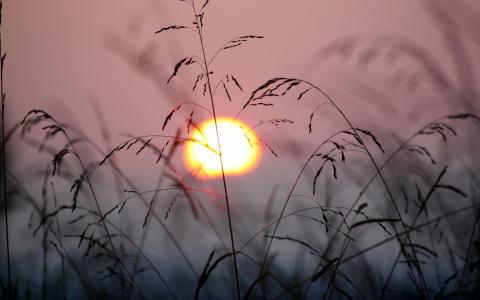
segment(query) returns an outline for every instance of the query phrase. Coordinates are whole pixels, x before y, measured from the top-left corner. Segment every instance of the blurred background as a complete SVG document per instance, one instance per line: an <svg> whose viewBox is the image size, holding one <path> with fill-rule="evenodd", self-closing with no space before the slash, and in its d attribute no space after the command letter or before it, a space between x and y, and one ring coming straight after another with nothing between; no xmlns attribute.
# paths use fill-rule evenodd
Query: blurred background
<svg viewBox="0 0 480 300"><path fill-rule="evenodd" d="M334 100L356 126L374 132L385 150L385 155L372 143L370 148L379 166L408 137L433 120L448 114L479 113L480 7L477 1L358 1L210 0L204 18L205 49L209 58L229 39L250 34L265 37L222 52L211 65L215 83L226 73L234 74L244 91L231 90L232 102L221 90L215 100L218 115L231 118L241 109L254 90L273 77L292 77L304 79L318 86ZM98 147L80 142L78 152L93 166L130 136L158 134L187 136L186 125L193 107L182 107L162 131L165 118L179 103L190 101L209 107L209 98L204 96L201 89L191 90L199 71L193 66L183 67L171 82L167 83L176 63L187 55L201 53L198 37L188 29L154 33L161 28L172 25L191 25L193 12L185 2L173 0L39 1L16 0L3 2L2 47L7 53L4 71L4 84L6 96L6 133L16 126L31 109L42 109L69 128L72 139L86 137ZM349 127L330 106L318 106L326 100L320 93L308 93L297 101L301 89L270 101L275 106L248 108L240 113L239 119L253 127L262 120L285 118L294 122L279 125L265 124L254 130L277 153L277 158L265 146L259 166L247 175L227 177L232 204L235 239L240 246L266 224L278 216L286 197L307 158L317 146L335 132ZM44 214L56 210L52 200L55 193L59 203L71 203L72 183L79 175L79 164L66 158L63 177L50 177L53 150L41 144L44 134L40 126L22 135L20 127L12 132L7 145L11 222L10 235L15 279L31 283L34 296L41 290L46 299L58 294L45 291L45 286L53 289L61 274L58 255L51 246L45 246L45 233L32 234L43 219L31 206L34 202ZM187 285L179 294L190 298L197 282L190 269L200 273L212 249L230 248L224 200L206 194L180 195L174 191L146 194L146 203L156 203L153 209L162 221L143 228L148 209L136 199L120 213L108 217L144 249L155 265L160 265L172 287ZM425 195L443 166L449 166L444 180L464 191L476 190L474 176L478 171L478 122L455 122L454 134L445 127L442 132L448 136L424 137L422 142L437 163L411 158L411 153L404 154L384 171L388 184L403 186L414 197L418 185ZM108 165L98 168L92 176L102 211L108 211L131 195L124 190L140 192L178 184L180 177L187 186L222 194L222 183L220 179L199 180L189 174L183 163L183 147L172 150L168 165L155 163L158 154L154 151L122 151L114 155L114 164L129 180L113 172ZM319 203L349 206L375 170L364 154L352 153L338 171L338 180L333 179L330 168L318 179L316 199ZM299 274L313 272L307 263L314 259L308 255L303 262L295 261L299 246L274 242L279 264L275 270L290 284L292 269ZM368 212L375 217L394 218L381 181L375 180L367 198ZM364 263L378 271L377 290L388 274L389 261L396 256L397 244L369 254L379 260L378 264ZM312 240L321 248L326 239L300 221L291 221L292 226L284 226L281 235L299 235ZM312 185L320 163L307 165L293 194L312 196ZM362 232L356 245L360 248L386 236L379 226L373 230ZM447 233L464 252L467 247L470 231L454 238L462 224L448 224ZM440 213L475 203L471 192L468 200L441 200L448 204L431 209ZM439 276L446 260L456 260L451 253L431 264L439 267L426 275L428 280L444 282ZM290 201L287 211L313 205L313 200L300 196ZM245 290L255 278L256 269L244 262ZM66 144L64 139L56 137L44 144L59 150ZM92 208L94 204L88 194L80 192L79 205ZM232 278L215 278L221 291L232 287ZM140 276L144 291L156 281L147 273ZM200 110L195 110L195 122L200 123L209 117ZM2 286L5 286L5 250L2 246ZM79 234L84 227L76 223L64 229ZM320 284L305 296L313 298L325 288ZM173 234L186 253L180 254L169 234ZM76 218L64 212L59 222L67 223ZM399 267L398 283L403 286L406 275ZM68 278L72 287L82 288L73 275ZM261 253L262 246L251 245L250 253ZM417 185L413 173L428 178ZM154 145L160 150L167 140L158 139ZM45 271L52 274L52 283L45 283ZM473 214L463 219L470 226L475 218ZM151 294L164 293L164 288L156 286ZM28 284L18 284L21 296ZM82 250L73 258L81 262ZM4 222L0 242L4 246ZM50 268L42 264L50 256ZM43 243L42 255L37 247Z"/></svg>

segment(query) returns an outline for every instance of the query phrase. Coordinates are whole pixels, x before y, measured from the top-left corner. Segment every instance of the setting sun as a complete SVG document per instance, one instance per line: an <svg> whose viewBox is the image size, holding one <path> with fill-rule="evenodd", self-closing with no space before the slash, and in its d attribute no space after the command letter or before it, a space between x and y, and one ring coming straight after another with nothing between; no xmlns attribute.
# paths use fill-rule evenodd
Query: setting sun
<svg viewBox="0 0 480 300"><path fill-rule="evenodd" d="M258 139L248 126L239 121L228 118L217 118L217 122L223 158L224 171L226 175L243 174L252 170L258 163L260 156L260 149ZM221 166L218 151L218 146L214 119L210 119L201 124L193 130L190 137L193 140L187 143L185 151L185 162L188 169L194 174L199 177L214 177L221 176Z"/></svg>

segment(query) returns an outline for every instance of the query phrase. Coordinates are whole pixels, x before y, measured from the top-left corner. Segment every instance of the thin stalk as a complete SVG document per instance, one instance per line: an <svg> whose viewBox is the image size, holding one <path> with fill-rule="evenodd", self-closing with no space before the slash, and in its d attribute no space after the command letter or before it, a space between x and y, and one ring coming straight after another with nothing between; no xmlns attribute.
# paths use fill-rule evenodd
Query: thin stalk
<svg viewBox="0 0 480 300"><path fill-rule="evenodd" d="M437 178L435 182L430 189L422 204L422 205L417 213L414 218L411 225L409 226L415 226L416 223L418 219L426 207L428 201L429 201L443 176L445 175L446 171L446 167L445 167ZM399 251L390 270L389 274L385 283L384 284L380 297L380 300L383 300L387 288L393 275L394 271L399 260L402 252L402 250L399 250Z"/></svg>
<svg viewBox="0 0 480 300"><path fill-rule="evenodd" d="M88 171L80 156L80 155L69 136L65 131L62 132L67 140L68 145L71 147L73 152L76 156L82 170L82 173L85 174L85 180L92 195L94 201L95 207L99 215L103 215L102 211L100 207L99 201L95 191L92 183L91 182L89 174L88 176ZM119 261L120 269L121 272L120 285L123 292L126 293L125 286L125 281L124 274L127 270L123 262L118 255L106 223L105 220L102 220L102 226L105 231L109 243L112 251L113 256ZM127 299L129 296L127 293ZM131 279L134 281L134 278Z"/></svg>
<svg viewBox="0 0 480 300"><path fill-rule="evenodd" d="M336 109L351 128L355 134L360 139L362 146L368 155L375 169L383 184L392 203L396 213L398 216L402 225L403 230L406 232L406 238L411 247L412 252L417 270L419 276L422 282L424 289L427 298L429 298L429 294L427 285L424 277L412 242L405 223L402 217L398 207L388 185L385 180L379 167L368 148L361 138L357 131L351 122L344 113L338 106L323 90L312 84L306 81L302 81L309 85L325 96L332 106Z"/></svg>
<svg viewBox="0 0 480 300"><path fill-rule="evenodd" d="M66 255L67 261L75 272L76 272L82 284L85 289L90 295L90 299L97 299L92 292L93 288L90 287L85 278L83 278L82 274L78 266L74 262L73 258L69 254L64 246L62 241L60 237L62 236L61 231L57 230L58 234L53 235L62 249L65 255ZM31 205L35 212L42 216L41 207L36 203L34 199L31 195L14 175L7 168L6 171L11 178L12 181L23 194L24 197L20 197L27 202L27 204ZM52 185L52 192L54 199L55 209L57 209L57 200L55 191ZM91 282L91 278L88 278L88 281ZM58 221L58 214L56 218ZM88 274L85 275L88 277ZM64 279L66 278L64 275Z"/></svg>
<svg viewBox="0 0 480 300"><path fill-rule="evenodd" d="M192 263L188 258L185 252L178 241L175 237L166 226L159 216L153 210L151 215L155 218L179 252L182 257L195 277L198 278L199 276L194 267ZM111 168L118 173L122 180L127 184L129 189L133 190L137 190L135 185L123 171L115 164L110 164ZM93 148L96 151L103 157L107 154L95 143L90 139L81 131L73 127L68 128L72 130L81 135ZM147 200L141 195L138 195L144 206L148 209L149 205ZM141 137L150 137L154 136L163 137L176 138L173 136L150 135ZM180 140L188 140L177 138Z"/></svg>
<svg viewBox="0 0 480 300"><path fill-rule="evenodd" d="M356 258L391 241L395 240L402 236L415 231L430 224L436 223L440 220L448 218L470 210L479 207L479 204L475 204L456 210L448 212L442 215L432 219L430 219L416 226L411 227L406 231L400 232L392 236L370 245L363 249L343 259L340 263L343 264ZM294 285L290 287L290 289L284 291L278 295L271 299L277 299L286 294L297 288L298 288L312 280L317 275L316 273L300 281Z"/></svg>
<svg viewBox="0 0 480 300"><path fill-rule="evenodd" d="M282 209L278 218L273 223L268 225L269 226L275 224L272 235L274 237L279 227L280 221L284 218L284 214L289 201L292 197L295 189L302 175L306 169L311 160L314 158L316 153L327 143L333 138L343 132L345 130L340 130L330 136L315 148L314 150L304 163L293 184L291 188L283 205ZM270 239L267 246L257 277L262 277L266 263L268 256L273 240L274 239ZM249 242L254 238L252 237L243 245L241 249L243 249L246 245ZM254 290L256 292L256 286Z"/></svg>
<svg viewBox="0 0 480 300"><path fill-rule="evenodd" d="M67 133L62 124L58 122L54 117L48 116L48 119L52 121L57 128L61 131L67 142L67 146L71 147L71 152L76 158L79 164L82 171L80 178L82 180L86 183L92 195L94 201L95 207L99 215L103 215L100 206L99 201L89 175L89 170L88 170L75 146L75 144ZM102 226L106 233L114 258L119 261L120 269L122 277L120 279L120 284L123 291L125 290L125 283L124 272L127 270L123 262L117 254L116 249L111 238L108 228L103 219L102 221Z"/></svg>
<svg viewBox="0 0 480 300"><path fill-rule="evenodd" d="M380 169L368 148L358 133L358 131L349 119L336 103L323 90L309 82L308 81L296 79L299 82L305 83L315 90L322 94L341 116L348 125L358 139L362 147L368 156L374 167L384 186L398 216L401 222L403 228L406 233L406 237L410 246L412 243L405 224L399 210L392 193ZM284 213L293 191L299 179L298 176L290 192L285 201L276 224L272 235L275 235L280 221ZM429 297L426 283L422 272L413 246L411 246L417 271L423 285L427 298ZM270 239L259 274L260 277L265 265L273 240ZM303 172L311 158L308 158L300 173L304 173Z"/></svg>
<svg viewBox="0 0 480 300"><path fill-rule="evenodd" d="M229 227L230 238L233 255L235 281L236 285L237 299L241 300L240 289L238 271L237 261L235 253L236 253L235 247L233 230L228 193L223 162L223 157L222 153L217 120L215 107L212 89L210 79L209 67L208 62L206 56L203 38L201 21L198 16L196 11L194 2L192 1L191 3L197 25L198 37L199 37L206 77L208 90L210 99L215 126L216 136L218 145L219 157L221 167L222 175L222 180L225 197L227 212Z"/></svg>
<svg viewBox="0 0 480 300"><path fill-rule="evenodd" d="M64 295L63 299L66 300L67 298L67 286L66 281L65 262L63 256L61 256L62 279L62 286ZM54 206L56 211L58 208L58 203L54 186L53 182L50 182L51 190L54 201ZM63 235L61 229L58 213L55 217L57 233L61 238ZM61 245L62 247L63 249L63 245ZM58 239L61 240L61 239L62 238Z"/></svg>
<svg viewBox="0 0 480 300"><path fill-rule="evenodd" d="M275 225L273 231L272 236L275 236L279 226L280 222L284 217L285 211L289 201L290 200L297 185L302 175L310 162L315 156L315 155L320 149L322 147L330 140L337 135L344 131L340 130L329 137L315 148L314 150L308 158L303 165L294 182L290 190L284 203L279 216L274 223ZM271 246L274 239L270 239L267 246L257 277L262 277L266 263ZM247 244L244 244L243 248ZM255 288L254 292L257 289ZM247 241L248 242L251 240Z"/></svg>
<svg viewBox="0 0 480 300"><path fill-rule="evenodd" d="M142 250L129 236L129 235L124 232L121 228L117 226L112 222L108 220L106 220L107 223L121 234L121 236L125 238L132 246L136 248L138 254L142 256L144 260L148 263L154 272L158 277L161 281L172 297L174 299L178 299L174 291L167 282L165 278L161 275L160 271L156 268L154 264L145 254Z"/></svg>
<svg viewBox="0 0 480 300"><path fill-rule="evenodd" d="M417 136L430 125L439 121L449 116L442 116L428 123L416 131L399 145L395 151L393 151L379 168L382 171L393 159L400 151L404 149L407 144L408 144ZM347 220L354 208L365 194L367 190L377 177L379 172L375 172L375 173L369 180L366 184L358 194L358 195L343 218L343 222ZM339 257L339 263L340 263L350 243L350 240L346 239L342 248L343 249ZM324 253L324 257L331 247L333 243L330 241ZM338 234L340 228L335 231L331 240L332 242ZM305 297L312 283L310 282L307 287L304 293ZM354 216L352 223L355 221L357 215ZM347 235L352 231L349 228ZM317 266L316 273L319 269L319 266Z"/></svg>
<svg viewBox="0 0 480 300"><path fill-rule="evenodd" d="M105 150L108 151L108 149L112 148L112 144L110 130L108 126L103 112L98 103L94 98L90 98L90 101L93 107L94 112L100 128L100 132L105 145ZM116 187L118 199L120 199L122 195L121 194L121 180L117 173L113 172L114 182ZM124 218L119 218L119 221L121 228L124 228L124 219L128 219L128 216ZM110 164L116 165L116 160L114 156L110 158ZM122 253L124 248L123 245L123 241L120 241L120 250Z"/></svg>
<svg viewBox="0 0 480 300"><path fill-rule="evenodd" d="M47 299L48 291L47 273L48 271L48 241L47 243L48 236L48 232L47 227L43 227L42 246L42 289L41 287L42 293L42 299L45 300ZM47 190L48 175L50 171L49 165L46 166L45 172L45 176L43 185L42 190L42 200L41 217L42 219L46 216L47 202L47 193L46 188Z"/></svg>
<svg viewBox="0 0 480 300"><path fill-rule="evenodd" d="M3 53L2 42L1 27L2 21L3 1L0 1L0 54L1 58L0 67L0 92L2 104L1 118L2 120L2 165L3 163L2 172L2 181L4 204L4 211L5 227L6 239L7 261L8 282L7 284L8 288L7 295L7 299L12 299L12 290L11 286L12 282L11 277L11 270L10 247L9 232L8 209L7 193L6 172L6 165L5 132L5 98L3 77L4 61L5 57Z"/></svg>
<svg viewBox="0 0 480 300"><path fill-rule="evenodd" d="M480 219L480 209L478 209L476 214L475 217L475 221L473 225L472 224L472 229L470 233L469 240L465 256L464 263L464 268L461 275L459 285L459 286L461 290L464 286L464 282L467 268L467 264L469 264L469 257L471 253L471 248L472 250L474 236L476 232L476 228ZM472 178L474 183L476 187L480 190L480 185L476 177L471 170L467 167L466 167L469 174Z"/></svg>

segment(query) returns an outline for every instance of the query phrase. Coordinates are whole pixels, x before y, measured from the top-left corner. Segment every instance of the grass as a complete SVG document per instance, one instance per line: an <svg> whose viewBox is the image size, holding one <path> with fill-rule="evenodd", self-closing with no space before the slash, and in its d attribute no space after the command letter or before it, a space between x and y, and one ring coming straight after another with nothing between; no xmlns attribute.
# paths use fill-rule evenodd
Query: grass
<svg viewBox="0 0 480 300"><path fill-rule="evenodd" d="M203 102L185 101L166 111L160 133L139 135L126 134L122 142L115 146L101 109L92 101L102 137L100 142L45 110L34 108L7 131L5 118L6 96L2 96L2 143L3 205L6 243L0 270L1 299L159 299L280 299L411 299L471 298L479 293L479 254L480 186L475 154L480 118L475 110L476 95L462 83L455 83L441 64L429 56L426 50L407 39L386 37L370 39L348 37L332 42L319 55L325 60L352 56L363 69L379 60L382 54L391 60L393 55L414 61L428 83L445 99L458 99L445 115L433 118L404 138L396 138L401 130L373 122L372 126L360 125L357 116L363 114L361 106L355 108L355 114L348 114L341 99L334 99L320 83L286 76L272 78L255 88L233 116L233 120L253 111L273 113L275 117L258 121L251 129L260 134L258 141L280 164L287 161L285 150L270 141L272 135L262 135L264 127L273 127L273 136L287 142L279 127L305 124L305 147L313 144L313 151L305 155L296 153L293 159L299 169L284 171L293 177L292 183L282 182L270 191L258 191L255 184L244 187L262 206L242 207L237 203L246 196L238 191L235 180L225 176L221 147L215 149L187 135L205 115L214 119L219 146L217 118L223 115L221 102L236 107L238 95L247 91L240 78L232 74L216 74L215 61L230 50L264 38L260 35L246 34L229 40L211 54L206 51L205 18L215 1L182 0L179 5L192 11L192 25L168 25L155 31L154 39L183 30L194 32L201 53L179 59L165 85L180 80L187 69L193 73L192 93L202 96ZM218 155L222 171L221 178L211 183L197 179L177 165L184 143L199 143ZM18 139L39 152L43 167L38 170L34 183L20 181L6 159L9 141ZM155 172L154 185L147 190L124 170L123 161L146 161ZM299 120L280 108L282 101L293 107L314 103L309 113ZM328 133L316 129L324 125L320 114L326 110L333 112L340 125ZM26 256L14 251L26 236L35 247ZM1 70L0 94L4 95L4 56L0 36ZM438 6L432 9L436 17L450 21ZM11 245L10 225L15 223L15 243ZM459 76L476 83L471 71ZM33 193L37 184L41 187L39 193ZM85 155L85 147L95 154Z"/></svg>
<svg viewBox="0 0 480 300"><path fill-rule="evenodd" d="M7 290L6 294L8 298L12 298L12 290L11 267L10 244L9 230L8 209L7 187L6 170L6 157L5 128L5 102L6 96L4 90L4 80L3 76L4 64L6 56L6 53L4 54L2 46L2 36L0 31L0 57L1 55L0 64L0 90L2 110L1 114L2 124L2 185L4 205L5 236L6 251L7 261ZM1 29L2 22L3 2L0 1L0 27Z"/></svg>

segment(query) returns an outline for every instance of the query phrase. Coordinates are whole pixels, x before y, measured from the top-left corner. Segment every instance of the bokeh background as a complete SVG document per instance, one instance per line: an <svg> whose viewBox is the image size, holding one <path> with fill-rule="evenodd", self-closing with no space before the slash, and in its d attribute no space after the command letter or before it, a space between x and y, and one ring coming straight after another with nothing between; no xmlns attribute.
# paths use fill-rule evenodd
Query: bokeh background
<svg viewBox="0 0 480 300"><path fill-rule="evenodd" d="M475 1L357 1L211 0L205 16L205 40L207 55L211 55L225 42L234 37L250 34L266 37L222 53L212 66L215 79L227 72L236 75L244 90L232 92L232 103L220 91L216 100L218 115L235 116L253 91L270 78L283 76L302 78L316 84L332 97L357 126L374 132L390 154L402 140L433 119L449 113L479 113L480 5ZM191 91L198 71L192 67L183 68L170 84L166 82L180 58L200 51L197 37L188 30L153 34L164 26L190 24L192 20L190 8L179 0L103 1L17 0L3 2L2 47L7 53L4 72L7 132L33 108L47 111L59 121L79 129L102 149L104 155L131 135L158 134L174 134L179 127L185 136L185 125L192 108L181 108L163 131L162 126L168 113L182 101L193 101L208 107L210 100L199 91ZM335 131L347 126L332 108L322 108L315 114L312 133L308 133L309 115L325 99L314 93L297 102L295 94L276 99L274 107L247 109L238 117L252 126L263 120L286 117L295 123L278 126L262 125L256 131L280 156L275 158L265 147L260 165L249 174L227 178L232 200L236 239L240 245L265 224L265 211L271 197L280 199L273 202L272 216L276 216L303 163L317 145ZM178 237L194 267L200 272L211 250L229 244L223 201L200 194L198 199L210 214L211 220L195 216L184 196L175 206L165 226ZM11 202L11 235L15 272L21 278L40 285L42 276L38 248L41 236L31 238L33 230L41 219L21 200ZM448 179L466 190L471 186L463 167L478 171L478 129L474 125L461 123L454 144L435 139L425 141L438 161L449 166ZM51 155L38 149L38 145L16 132L9 141L7 150L8 168L34 199L41 199L45 169L50 163ZM338 182L326 175L320 179L320 201L332 197L338 205L350 204L366 177L373 175L375 170L362 156L352 156L352 164L340 168ZM163 165L155 164L156 156L152 152L125 151L115 155L116 163L140 192L157 188ZM191 275L160 225L153 223L144 247L155 263L162 266L175 287L186 283L178 278ZM93 175L102 209L106 211L129 195L123 192L133 188L104 168ZM141 241L145 207L135 202L124 213L110 216L135 240ZM190 186L222 194L221 180L203 181L190 176L184 166L181 146L172 159L172 164ZM377 181L372 189L377 198L369 208L374 215L389 214L381 186ZM295 247L277 245L284 263L279 273L294 269ZM296 190L298 194L310 194L317 165L308 167ZM176 194L168 192L160 197L156 209L163 218ZM80 152L90 161L99 161L104 157L89 146L79 145ZM70 199L70 182L58 179L56 184L60 199ZM373 254L381 270L392 255L386 247ZM384 233L376 230L363 235L361 245L382 237ZM398 180L407 167L400 162L401 167L391 169L388 174ZM184 292L189 297L196 283L193 275ZM310 200L295 200L290 209L301 207ZM199 123L208 117L195 110L195 120ZM385 155L374 149L376 160L383 163ZM41 129L27 135L41 140ZM54 250L50 249L53 265L59 265ZM58 280L59 268L51 267L52 276ZM295 222L290 229L294 232L303 227ZM25 277L26 271L32 268L39 271ZM92 205L86 198L78 200L84 205ZM219 232L205 229L213 223ZM161 186L168 186L172 182L165 178ZM54 139L51 144L58 146L64 142ZM5 274L3 250L1 274ZM433 175L439 169L429 169Z"/></svg>
<svg viewBox="0 0 480 300"><path fill-rule="evenodd" d="M405 1L389 3L383 1L343 2L302 1L298 4L287 1L244 1L240 2L222 1L210 6L206 26L207 51L211 53L232 37L247 34L265 35L265 40L256 41L240 49L233 49L218 59L214 67L218 74L228 72L236 75L247 92L236 96L233 105L221 99L218 104L223 115L233 115L245 101L251 91L269 78L277 76L297 76L316 82L341 103L354 119L374 119L388 127L410 130L423 120L457 105L456 99L444 99L437 87L422 78L422 68L410 60L400 58L397 65L382 60L363 66L358 52L349 59L341 57L326 60L320 51L336 40L353 36L360 41L367 40L362 48L381 45L373 39L384 37L404 39L425 51L428 58L437 63L452 82L475 92L475 67L478 63L477 5L472 1L437 4L427 1ZM175 63L186 55L198 52L198 42L191 32L171 32L161 36L153 34L159 28L172 24L186 24L190 22L190 10L177 1L115 1L68 3L61 1L44 1L40 3L25 1L11 1L4 4L4 24L3 41L9 57L5 72L9 100L7 116L10 123L20 120L30 108L42 108L80 127L93 138L101 138L91 101L95 101L104 114L112 134L113 142L121 142L120 133L141 134L159 132L165 116L176 103L189 99L209 104L201 95L190 93L195 69L184 70L178 80L166 85ZM269 112L253 111L243 118L253 124ZM12 157L11 162L23 169L30 162ZM300 123L301 113L291 118ZM356 113L358 102L362 107L362 113ZM288 102L291 109L299 105ZM301 134L294 129L292 135ZM303 131L305 124L298 124ZM16 157L23 157L23 151Z"/></svg>

